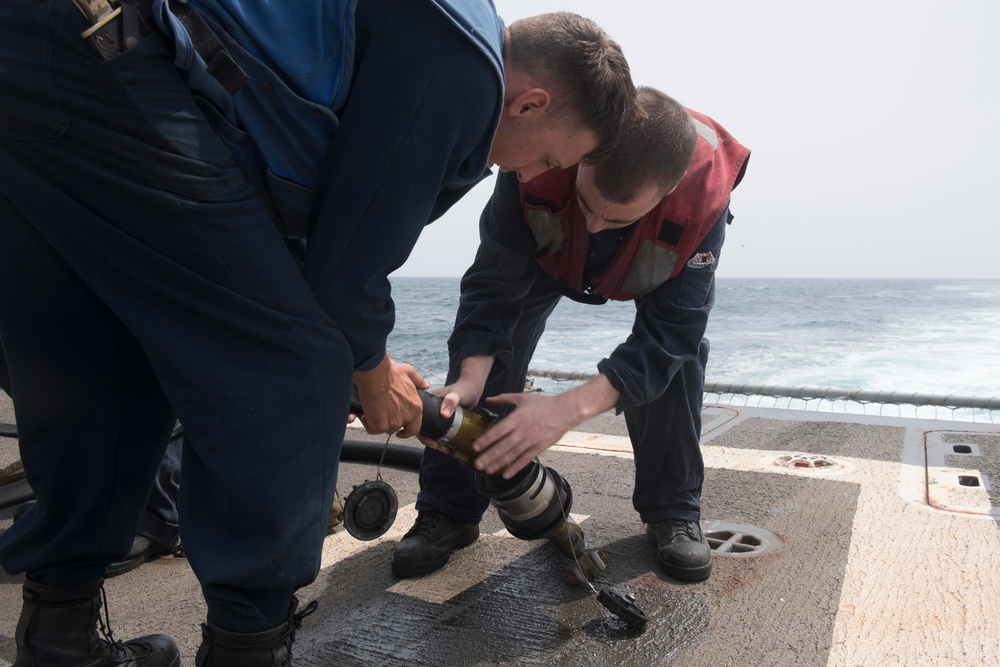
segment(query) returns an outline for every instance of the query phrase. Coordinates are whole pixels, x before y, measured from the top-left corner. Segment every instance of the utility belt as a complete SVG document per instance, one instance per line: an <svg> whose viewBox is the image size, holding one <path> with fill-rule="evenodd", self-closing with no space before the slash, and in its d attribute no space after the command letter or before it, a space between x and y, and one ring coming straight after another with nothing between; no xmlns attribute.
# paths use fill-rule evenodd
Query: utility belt
<svg viewBox="0 0 1000 667"><path fill-rule="evenodd" d="M158 28L153 16L153 0L72 0L91 25L80 36L87 40L104 60L109 60L136 46ZM230 95L234 94L247 82L247 76L205 21L185 0L174 0L170 5L170 11L182 24L191 38L195 49L205 62L211 75L216 78Z"/></svg>

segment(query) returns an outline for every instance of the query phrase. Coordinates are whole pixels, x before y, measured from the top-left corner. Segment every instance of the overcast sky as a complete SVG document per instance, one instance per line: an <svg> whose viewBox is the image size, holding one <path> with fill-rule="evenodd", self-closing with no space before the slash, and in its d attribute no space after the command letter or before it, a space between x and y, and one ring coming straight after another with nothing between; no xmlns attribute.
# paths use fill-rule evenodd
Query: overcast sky
<svg viewBox="0 0 1000 667"><path fill-rule="evenodd" d="M783 0L702 0L683 2L644 0L496 0L499 14L507 21L543 12L569 10L594 19L621 44L637 84L658 87L687 106L713 117L753 151L746 177L732 198L733 221L720 263L721 277L928 277L1000 279L1000 227L994 195L1000 170L1000 13L999 0L847 0L833 4ZM494 185L491 178L469 194L444 217L427 228L399 276L460 276L472 261L478 244L477 219Z"/></svg>

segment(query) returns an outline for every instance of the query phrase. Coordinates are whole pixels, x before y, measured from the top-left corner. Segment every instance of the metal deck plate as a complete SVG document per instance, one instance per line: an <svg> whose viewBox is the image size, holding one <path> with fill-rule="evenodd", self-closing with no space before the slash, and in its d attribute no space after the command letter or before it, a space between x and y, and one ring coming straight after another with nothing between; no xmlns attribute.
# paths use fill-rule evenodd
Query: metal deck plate
<svg viewBox="0 0 1000 667"><path fill-rule="evenodd" d="M996 486L1000 481L1000 435L954 431L934 431L926 433L925 442L927 498L930 506L953 512L988 515L1000 518L1000 495Z"/></svg>

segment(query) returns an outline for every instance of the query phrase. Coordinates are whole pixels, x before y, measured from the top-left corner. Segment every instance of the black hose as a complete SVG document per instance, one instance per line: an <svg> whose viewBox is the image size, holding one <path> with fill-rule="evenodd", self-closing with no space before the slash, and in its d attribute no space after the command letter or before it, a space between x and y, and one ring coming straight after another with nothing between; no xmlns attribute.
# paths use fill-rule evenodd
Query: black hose
<svg viewBox="0 0 1000 667"><path fill-rule="evenodd" d="M424 448L407 445L389 444L359 440L349 440L345 439L341 451L341 460L350 462L379 464L380 460L384 465L414 471L418 470ZM17 438L16 425L0 423L0 437ZM183 427L177 426L172 433L171 440L183 436Z"/></svg>
<svg viewBox="0 0 1000 667"><path fill-rule="evenodd" d="M387 444L371 441L345 439L342 445L340 461L363 463L372 463L378 465L380 461L385 465L398 468L418 471L423 451L423 447L418 447L394 444ZM171 436L171 441L184 435L183 426L177 423ZM12 437L17 437L15 432Z"/></svg>
<svg viewBox="0 0 1000 667"><path fill-rule="evenodd" d="M340 461L379 464L380 460L384 465L409 470L418 471L424 447L416 447L407 445L389 444L368 441L344 439L341 453Z"/></svg>

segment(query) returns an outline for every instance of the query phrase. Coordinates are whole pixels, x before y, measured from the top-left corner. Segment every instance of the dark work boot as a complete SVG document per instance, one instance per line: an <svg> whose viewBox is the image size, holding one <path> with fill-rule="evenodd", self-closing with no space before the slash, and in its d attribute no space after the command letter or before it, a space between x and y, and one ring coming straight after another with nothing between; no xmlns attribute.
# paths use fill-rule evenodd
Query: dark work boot
<svg viewBox="0 0 1000 667"><path fill-rule="evenodd" d="M302 619L315 611L318 605L316 601L309 603L300 613L295 613L298 603L297 599L293 598L286 621L280 625L267 631L256 633L237 633L226 631L216 627L210 622L202 625L203 641L196 654L196 667L284 667L291 664L292 650L296 630L301 627Z"/></svg>
<svg viewBox="0 0 1000 667"><path fill-rule="evenodd" d="M0 487L9 485L26 478L22 461L19 459L0 470Z"/></svg>
<svg viewBox="0 0 1000 667"><path fill-rule="evenodd" d="M652 543L656 545L659 563L664 571L672 578L684 581L702 581L708 579L711 573L711 550L698 522L679 519L669 519L665 521L647 524L647 535Z"/></svg>
<svg viewBox="0 0 1000 667"><path fill-rule="evenodd" d="M105 572L105 578L111 578L129 572L152 560L162 556L179 552L181 548L179 536L164 542L156 541L142 535L137 535L134 539L132 549L123 560L110 564Z"/></svg>
<svg viewBox="0 0 1000 667"><path fill-rule="evenodd" d="M336 528L343 523L344 515L344 504L338 492L335 489L334 497L328 518L327 535L333 534Z"/></svg>
<svg viewBox="0 0 1000 667"><path fill-rule="evenodd" d="M391 562L393 574L401 579L425 575L442 568L448 561L452 552L469 545L479 538L479 525L462 523L454 520L444 514L432 511L420 511L413 527L407 532L394 549Z"/></svg>
<svg viewBox="0 0 1000 667"><path fill-rule="evenodd" d="M103 596L102 581L71 587L59 587L42 585L26 579L23 588L23 607L16 631L17 657L13 667L177 667L180 663L179 652L173 640L163 635L152 635L124 642L115 640L109 626L100 617ZM98 623L105 638L97 636Z"/></svg>
<svg viewBox="0 0 1000 667"><path fill-rule="evenodd" d="M131 571L149 561L164 555L180 553L182 549L179 537L163 542L155 541L143 535L135 535L132 548L122 561L111 563L105 571L105 578L111 578ZM37 502L32 500L21 504L15 507L12 517L12 521L17 522Z"/></svg>

